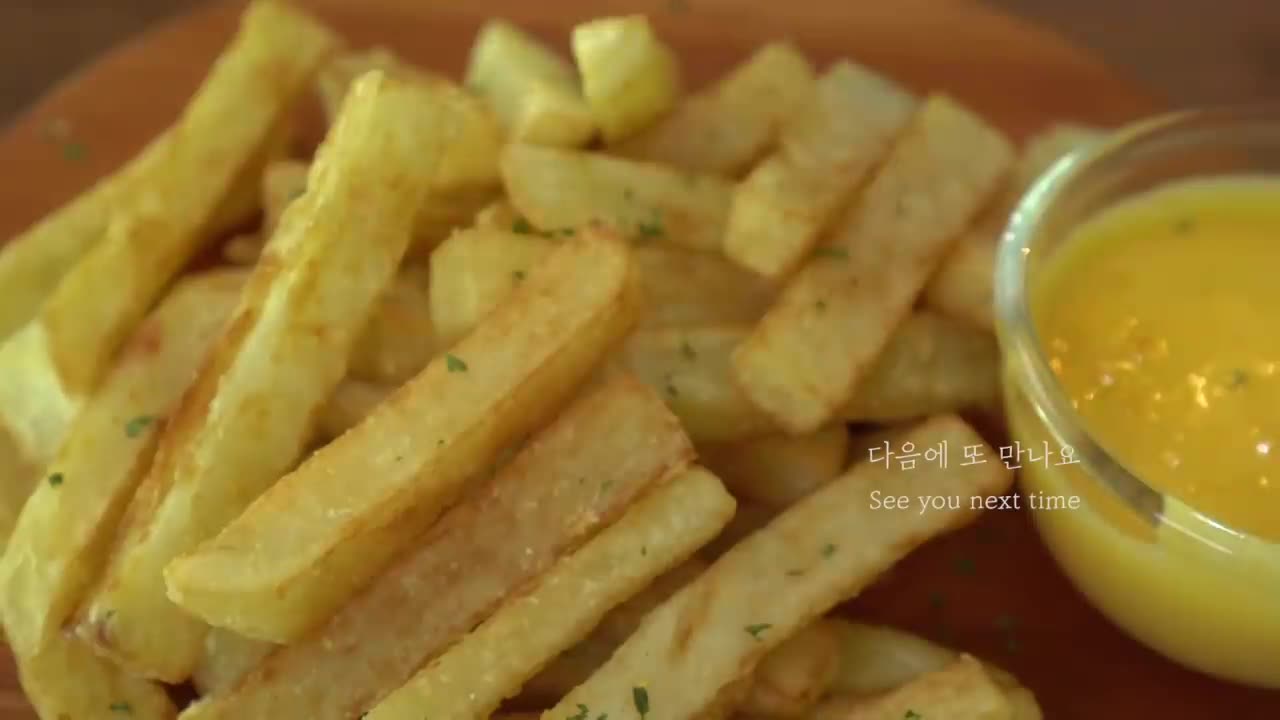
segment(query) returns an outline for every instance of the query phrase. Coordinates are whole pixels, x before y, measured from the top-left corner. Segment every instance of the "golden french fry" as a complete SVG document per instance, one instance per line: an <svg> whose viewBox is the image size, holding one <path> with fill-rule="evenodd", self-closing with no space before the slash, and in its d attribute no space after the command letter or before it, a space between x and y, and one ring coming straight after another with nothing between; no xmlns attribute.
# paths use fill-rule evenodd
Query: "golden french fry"
<svg viewBox="0 0 1280 720"><path fill-rule="evenodd" d="M263 170L262 189L263 232L266 239L275 231L286 208L295 200L301 197L306 192L309 163L301 160L285 159L268 164Z"/></svg>
<svg viewBox="0 0 1280 720"><path fill-rule="evenodd" d="M211 237L208 231L217 221L219 212L245 177L256 178L297 94L336 42L331 32L306 16L274 1L251 4L240 31L174 129L171 142L164 143L150 182L115 210L105 236L68 269L31 321L0 346L0 420L26 456L42 464L52 457L76 413L110 364L116 350L182 267Z"/></svg>
<svg viewBox="0 0 1280 720"><path fill-rule="evenodd" d="M772 301L775 291L760 279L728 262L718 254L655 245L640 247L635 252L646 307L640 323L641 328L688 327L758 321Z"/></svg>
<svg viewBox="0 0 1280 720"><path fill-rule="evenodd" d="M845 598L854 595L922 542L967 522L977 515L967 499L1005 491L1013 477L1005 468L988 464L958 468L900 471L863 463L795 505L721 557L704 573L647 617L644 623L592 677L542 716L548 720L561 720L582 705L617 718L655 710L671 720L691 718L709 706L719 691L758 663L763 655ZM922 424L905 437L922 446L947 441L949 445L983 444L979 435L957 418L945 415ZM961 496L961 509L892 511L872 508L878 495L887 494Z"/></svg>
<svg viewBox="0 0 1280 720"><path fill-rule="evenodd" d="M404 265L378 300L370 318L356 341L351 355L349 373L352 378L378 383L399 384L417 374L442 346L433 325L430 305L428 270L422 265Z"/></svg>
<svg viewBox="0 0 1280 720"><path fill-rule="evenodd" d="M234 687L268 657L277 648L274 644L245 637L221 628L211 628L206 635L202 654L191 675L191 681L197 692L202 696L226 692Z"/></svg>
<svg viewBox="0 0 1280 720"><path fill-rule="evenodd" d="M661 241L697 250L719 251L730 202L731 186L724 180L714 176L685 173L663 166L594 153L512 143L503 151L502 172L509 200L535 228L553 233L602 221L637 242Z"/></svg>
<svg viewBox="0 0 1280 720"><path fill-rule="evenodd" d="M815 715L823 720L900 720L904 718L946 718L950 720L1015 720L1014 709L1005 695L984 671L981 663L967 655L963 655L944 669L925 674L903 686L880 697L866 700L838 700L831 706L819 709Z"/></svg>
<svg viewBox="0 0 1280 720"><path fill-rule="evenodd" d="M418 720L425 708L454 720L484 720L521 687L543 664L585 636L609 610L644 587L666 569L681 562L718 532L733 514L734 500L711 473L696 467L638 501L617 523L604 529L580 549L559 561L528 591L507 601L494 615L375 706L367 716L371 720Z"/></svg>
<svg viewBox="0 0 1280 720"><path fill-rule="evenodd" d="M845 470L849 440L847 429L842 424L828 427L811 434L799 436L774 435L743 442L699 447L700 460L721 478L736 497L781 511L841 474Z"/></svg>
<svg viewBox="0 0 1280 720"><path fill-rule="evenodd" d="M782 718L801 718L814 708L828 689L837 672L839 657L839 645L834 630L826 620L818 620L784 641L763 657L756 669L751 687L741 709L744 714L753 717Z"/></svg>
<svg viewBox="0 0 1280 720"><path fill-rule="evenodd" d="M759 164L735 190L724 241L724 253L738 264L774 281L794 272L815 247L821 235L906 126L918 104L916 99L889 79L847 61L839 61L819 79L813 92L783 128L779 150Z"/></svg>
<svg viewBox="0 0 1280 720"><path fill-rule="evenodd" d="M606 143L614 143L634 134L650 124L673 106L680 91L680 81L676 57L670 48L657 37L647 18L641 15L593 19L575 26L572 32L572 49L582 81L582 91Z"/></svg>
<svg viewBox="0 0 1280 720"><path fill-rule="evenodd" d="M1001 394L999 371L1000 355L995 338L991 333L930 311L920 311L912 314L898 327L861 382L853 398L840 412L840 417L851 422L886 422L918 418L940 413L999 406Z"/></svg>
<svg viewBox="0 0 1280 720"><path fill-rule="evenodd" d="M535 38L509 23L492 19L480 30L470 54L465 84L488 101L513 140L535 144L571 147L586 144L595 134L595 123L590 109L579 90L576 71L567 61Z"/></svg>
<svg viewBox="0 0 1280 720"><path fill-rule="evenodd" d="M307 194L288 211L254 271L228 328L163 434L153 466L127 516L124 532L103 578L80 617L77 631L100 651L136 673L173 682L187 678L199 656L206 625L168 600L163 573L167 563L216 534L297 461L311 437L313 418L345 373L349 352L383 288L389 284L408 244L413 217L451 127L447 110L430 91L394 81L374 71L358 83L316 161Z"/></svg>
<svg viewBox="0 0 1280 720"><path fill-rule="evenodd" d="M235 306L245 279L245 273L221 271L191 278L180 283L125 343L114 366L73 424L66 440L24 507L0 564L0 611L9 645L20 655L35 655L61 629L107 561L117 528L125 508L150 465L159 429L177 404Z"/></svg>
<svg viewBox="0 0 1280 720"><path fill-rule="evenodd" d="M733 353L734 378L752 400L792 434L812 431L829 421L852 396L872 363L911 308L932 271L1006 173L1013 155L1008 142L999 132L943 95L928 99L831 240L831 249L842 254L815 256L790 282L747 340Z"/></svg>
<svg viewBox="0 0 1280 720"><path fill-rule="evenodd" d="M762 47L710 89L688 98L677 105L673 111L636 135L609 150L614 153L639 160L670 165L686 171L735 176L744 171L776 142L779 129L786 119L793 115L813 90L814 72L809 62L797 49L786 43L771 43Z"/></svg>
<svg viewBox="0 0 1280 720"><path fill-rule="evenodd" d="M469 476L502 448L541 424L591 371L599 359L635 322L633 265L625 245L609 235L593 235L569 240L534 271L518 291L487 317L475 331L374 410L365 421L319 451L270 489L212 540L171 564L167 572L169 592L181 606L213 623L263 640L288 641L317 626L402 550L458 496ZM351 476L365 479L352 486ZM370 451L391 446L397 451Z"/></svg>
<svg viewBox="0 0 1280 720"><path fill-rule="evenodd" d="M184 720L261 717L283 720L339 720L359 713L410 678L424 663L481 622L504 597L515 595L577 544L621 516L634 499L691 461L692 449L676 421L647 390L634 381L622 381L605 387L571 406L489 482L481 485L420 538L414 549L315 632L275 652L243 682L196 705L184 714ZM646 453L631 452L644 445Z"/></svg>
<svg viewBox="0 0 1280 720"><path fill-rule="evenodd" d="M41 719L60 720L64 718L107 718L126 717L139 720L171 720L178 712L162 686L128 675L119 668L95 655L87 645L72 636L55 634L40 651L32 655L18 654L17 661L19 679L28 700Z"/></svg>

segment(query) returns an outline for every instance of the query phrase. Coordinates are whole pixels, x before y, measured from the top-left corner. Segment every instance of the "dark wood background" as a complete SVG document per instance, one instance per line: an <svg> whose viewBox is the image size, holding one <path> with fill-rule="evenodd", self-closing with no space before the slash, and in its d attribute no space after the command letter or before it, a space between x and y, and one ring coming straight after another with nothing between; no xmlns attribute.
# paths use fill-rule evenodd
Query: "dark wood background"
<svg viewBox="0 0 1280 720"><path fill-rule="evenodd" d="M1188 105L1269 100L1280 101L1280 0L983 0L991 5L1049 27L1078 44L1093 49L1119 70L1177 105ZM0 126L4 125L54 83L106 49L164 19L194 6L203 0L1 0L0 7Z"/></svg>

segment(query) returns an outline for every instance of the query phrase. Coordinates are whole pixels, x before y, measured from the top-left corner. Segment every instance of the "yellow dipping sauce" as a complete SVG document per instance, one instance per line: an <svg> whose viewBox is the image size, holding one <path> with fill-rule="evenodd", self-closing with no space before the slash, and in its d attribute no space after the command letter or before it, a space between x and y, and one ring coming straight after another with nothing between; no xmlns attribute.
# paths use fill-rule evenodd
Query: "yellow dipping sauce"
<svg viewBox="0 0 1280 720"><path fill-rule="evenodd" d="M1019 476L1025 493L1082 499L1076 510L1035 510L1036 525L1060 565L1099 609L1143 642L1182 663L1228 679L1280 689L1280 373L1280 179L1244 178L1179 181L1125 200L1086 220L1040 265L1027 289L1030 316L1043 353L1080 428L1131 474L1164 495L1159 523L1148 522L1116 493L1117 479L1106 475L1106 466L1086 463L1024 464ZM1007 367L1009 417L1014 436L1024 444L1060 450L1021 384L1017 359Z"/></svg>

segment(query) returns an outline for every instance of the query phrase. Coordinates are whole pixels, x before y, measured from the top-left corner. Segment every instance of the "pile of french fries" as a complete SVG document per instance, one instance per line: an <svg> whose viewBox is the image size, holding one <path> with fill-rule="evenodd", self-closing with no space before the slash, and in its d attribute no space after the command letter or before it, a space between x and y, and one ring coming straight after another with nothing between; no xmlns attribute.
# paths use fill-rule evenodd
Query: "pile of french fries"
<svg viewBox="0 0 1280 720"><path fill-rule="evenodd" d="M408 64L386 48L349 49L333 30L280 1L258 0L184 113L132 162L0 249L0 617L28 696L42 718L404 720L539 716L548 720L755 718L1040 718L1034 696L1004 670L909 634L829 615L924 541L973 521L976 510L874 510L871 493L985 496L1007 492L1013 478L999 463L900 470L862 461L868 437L890 437L919 446L986 446L961 415L999 411L998 355L992 333L991 276L996 238L1013 202L1045 167L1098 132L1064 124L1016 149L1000 131L943 93L919 97L874 70L843 60L820 72L790 44L769 43L709 88L686 94L676 56L642 16L599 18L572 29L572 62L521 29L496 19L479 31L463 83ZM315 91L331 123L312 159L285 155L297 106ZM192 258L221 247L222 266L191 271ZM193 684L199 699L179 708L168 690ZM259 213L259 230L227 238Z"/></svg>

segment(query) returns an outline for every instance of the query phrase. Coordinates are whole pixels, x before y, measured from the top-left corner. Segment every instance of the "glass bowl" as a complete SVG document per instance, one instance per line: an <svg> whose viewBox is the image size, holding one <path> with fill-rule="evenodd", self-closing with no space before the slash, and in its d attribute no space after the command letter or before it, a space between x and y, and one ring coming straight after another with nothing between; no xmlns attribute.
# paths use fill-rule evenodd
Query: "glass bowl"
<svg viewBox="0 0 1280 720"><path fill-rule="evenodd" d="M1031 447L1060 448L1058 462L1023 467L1019 478L1023 493L1073 501L1068 509L1032 510L1037 529L1060 566L1084 595L1111 620L1141 642L1179 663L1223 679L1280 689L1280 545L1235 530L1145 483L1110 455L1086 429L1051 370L1032 319L1029 297L1048 261L1072 239L1072 230L1111 206L1174 181L1260 175L1280 177L1280 107L1184 112L1155 118L1115 132L1106 141L1063 158L1030 189L1013 214L998 251L996 274L997 331L1003 351L1007 414L1013 439Z"/></svg>

